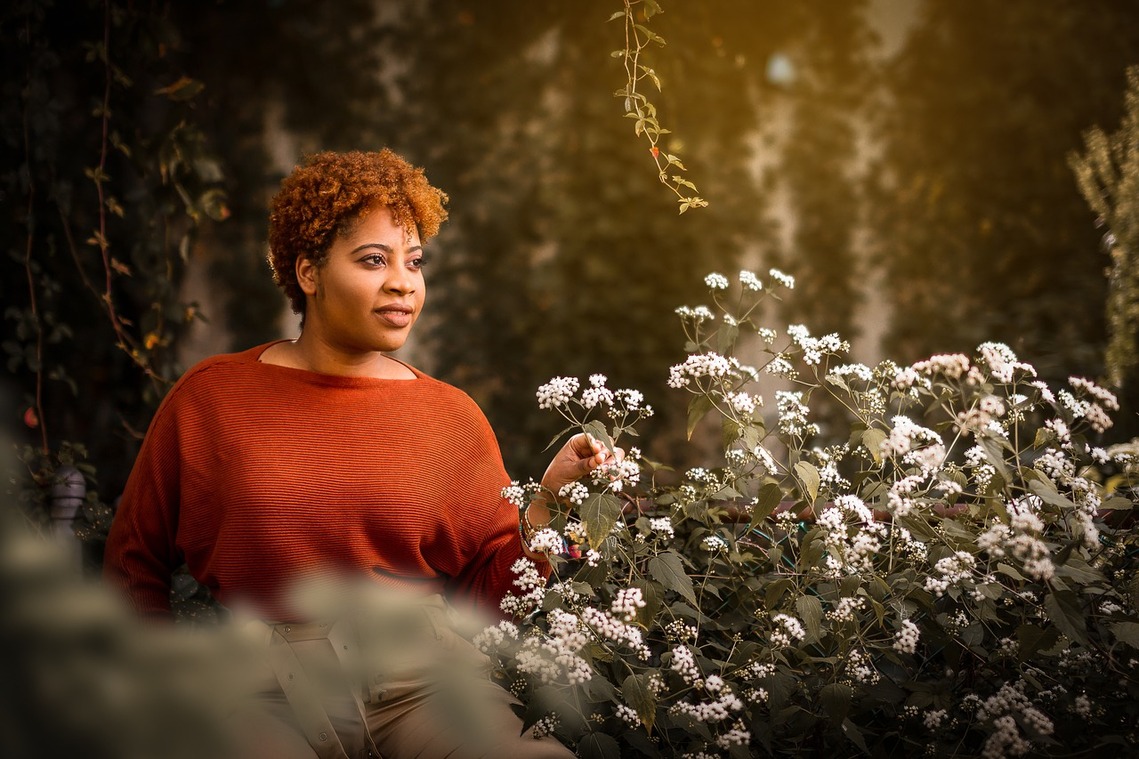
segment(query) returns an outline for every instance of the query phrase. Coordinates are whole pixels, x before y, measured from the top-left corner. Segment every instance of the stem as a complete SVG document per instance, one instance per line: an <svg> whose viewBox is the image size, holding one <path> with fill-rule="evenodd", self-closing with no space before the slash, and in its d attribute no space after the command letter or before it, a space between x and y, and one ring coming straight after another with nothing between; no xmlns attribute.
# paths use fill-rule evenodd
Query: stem
<svg viewBox="0 0 1139 759"><path fill-rule="evenodd" d="M28 170L28 201L26 222L28 230L24 259L24 266L27 279L30 309L32 314L36 335L35 400L35 410L41 437L41 451L46 456L50 451L43 405L43 332L39 317L34 280L32 273L31 260L34 243L34 214L35 186L30 145L30 130L28 118L28 108L26 103L23 112L23 130L25 153ZM26 36L30 44L32 38L29 21L25 21ZM27 70L27 82L31 79L30 55Z"/></svg>

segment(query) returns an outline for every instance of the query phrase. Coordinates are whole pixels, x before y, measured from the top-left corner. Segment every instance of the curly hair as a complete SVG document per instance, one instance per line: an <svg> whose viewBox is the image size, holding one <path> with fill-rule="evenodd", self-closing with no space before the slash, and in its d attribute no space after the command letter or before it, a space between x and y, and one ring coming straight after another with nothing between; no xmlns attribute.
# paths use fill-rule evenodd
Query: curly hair
<svg viewBox="0 0 1139 759"><path fill-rule="evenodd" d="M447 194L429 184L422 169L415 167L385 147L379 152L323 152L312 155L284 179L271 204L269 227L269 262L276 282L285 292L295 313L304 315L306 301L297 279L295 262L305 257L319 267L326 261L331 246L336 238L350 233L362 216L375 206L387 207L396 225L406 230L414 227L424 241L435 235L446 217Z"/></svg>

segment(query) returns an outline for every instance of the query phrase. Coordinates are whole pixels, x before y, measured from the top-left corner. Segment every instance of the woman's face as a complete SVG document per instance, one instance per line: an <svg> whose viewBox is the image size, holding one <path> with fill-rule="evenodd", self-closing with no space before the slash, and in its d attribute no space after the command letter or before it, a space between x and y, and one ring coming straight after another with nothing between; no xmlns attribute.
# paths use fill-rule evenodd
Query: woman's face
<svg viewBox="0 0 1139 759"><path fill-rule="evenodd" d="M298 280L306 296L305 331L313 330L320 339L331 347L350 353L395 351L403 345L422 308L425 295L425 284L422 273L423 253L417 229L405 230L395 225L388 208L374 207L365 213L348 234L336 238L330 248L327 260L319 268L306 259L297 260Z"/></svg>

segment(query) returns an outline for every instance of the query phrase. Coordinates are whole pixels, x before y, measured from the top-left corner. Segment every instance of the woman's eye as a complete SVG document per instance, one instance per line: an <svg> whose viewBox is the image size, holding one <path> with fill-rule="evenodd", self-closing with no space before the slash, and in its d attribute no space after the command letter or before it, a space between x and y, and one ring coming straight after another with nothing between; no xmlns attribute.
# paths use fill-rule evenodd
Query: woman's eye
<svg viewBox="0 0 1139 759"><path fill-rule="evenodd" d="M375 255L369 255L362 259L362 262L366 263L372 266L383 266L386 262L382 256L377 254Z"/></svg>
<svg viewBox="0 0 1139 759"><path fill-rule="evenodd" d="M427 265L427 260L423 257L418 257L408 262L410 267L416 270L422 269L423 267Z"/></svg>

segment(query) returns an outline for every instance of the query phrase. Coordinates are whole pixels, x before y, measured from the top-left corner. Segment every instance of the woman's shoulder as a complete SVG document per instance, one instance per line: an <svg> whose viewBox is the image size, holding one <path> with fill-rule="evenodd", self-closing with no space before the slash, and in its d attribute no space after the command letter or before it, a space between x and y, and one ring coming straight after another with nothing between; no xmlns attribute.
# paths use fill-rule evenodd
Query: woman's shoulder
<svg viewBox="0 0 1139 759"><path fill-rule="evenodd" d="M164 403L170 403L181 396L228 390L232 392L239 376L248 373L247 369L257 365L260 354L273 343L266 343L243 351L218 354L199 360L183 373L167 393Z"/></svg>
<svg viewBox="0 0 1139 759"><path fill-rule="evenodd" d="M200 360L185 371L174 387L182 384L195 382L209 376L232 368L253 366L257 364L260 356L265 350L277 341L236 352L216 354Z"/></svg>

